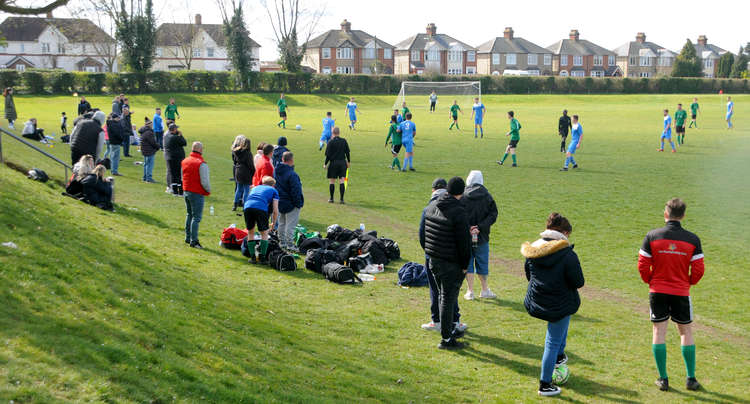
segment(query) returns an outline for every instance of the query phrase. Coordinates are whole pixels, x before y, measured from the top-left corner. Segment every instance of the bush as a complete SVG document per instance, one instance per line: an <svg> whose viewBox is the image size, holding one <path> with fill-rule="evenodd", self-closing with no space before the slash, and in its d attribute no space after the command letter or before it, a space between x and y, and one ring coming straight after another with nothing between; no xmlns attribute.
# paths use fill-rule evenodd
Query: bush
<svg viewBox="0 0 750 404"><path fill-rule="evenodd" d="M20 75L18 71L13 69L2 69L0 72L0 88L15 87L19 85L21 80L20 79Z"/></svg>
<svg viewBox="0 0 750 404"><path fill-rule="evenodd" d="M58 94L69 94L74 92L75 82L75 77L74 73L63 71L54 71L49 74L48 78L48 82L51 86L53 93Z"/></svg>
<svg viewBox="0 0 750 404"><path fill-rule="evenodd" d="M32 70L27 70L22 73L23 82L29 92L35 94L41 94L45 92L45 78L41 72Z"/></svg>

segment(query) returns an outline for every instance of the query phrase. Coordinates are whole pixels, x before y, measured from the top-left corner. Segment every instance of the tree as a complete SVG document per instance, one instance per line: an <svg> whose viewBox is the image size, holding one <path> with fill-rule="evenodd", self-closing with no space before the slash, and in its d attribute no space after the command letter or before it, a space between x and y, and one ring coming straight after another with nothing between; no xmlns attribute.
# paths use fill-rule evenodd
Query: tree
<svg viewBox="0 0 750 404"><path fill-rule="evenodd" d="M70 1L68 0L58 0L52 1L45 6L35 7L30 5L28 6L19 6L15 0L0 0L0 11L12 14L27 15L31 15L42 14L50 12L59 7L64 6Z"/></svg>
<svg viewBox="0 0 750 404"><path fill-rule="evenodd" d="M120 0L120 5L116 12L116 38L120 42L124 65L131 71L142 73L148 72L152 66L154 60L156 31L152 0L145 0L145 7L142 6L141 0L137 0L138 4L134 4L134 0L130 0L129 8L125 5L125 0ZM146 81L143 77L141 85Z"/></svg>
<svg viewBox="0 0 750 404"><path fill-rule="evenodd" d="M112 38L116 38L116 27L114 22L116 18L116 3L112 0L89 0L85 2L81 2L79 6L74 8L70 7L68 9L72 15L81 18L86 18L90 20L100 29ZM90 40L87 44L93 48L95 56L104 64L106 71L113 72L119 56L119 49L116 41L102 40ZM93 37L98 37L93 33L89 33Z"/></svg>
<svg viewBox="0 0 750 404"><path fill-rule="evenodd" d="M747 51L743 50L741 45L737 56L732 67L729 77L734 78L743 78L744 74L747 72L748 62L750 59L748 56Z"/></svg>
<svg viewBox="0 0 750 404"><path fill-rule="evenodd" d="M249 32L245 24L242 0L230 0L229 4L223 0L216 0L222 15L225 38L225 45L227 49L227 54L233 69L237 73L240 88L245 88L251 67L251 45L249 39Z"/></svg>
<svg viewBox="0 0 750 404"><path fill-rule="evenodd" d="M697 55L696 50L690 39L687 39L686 43L677 57L673 67L672 76L675 77L702 77L702 61Z"/></svg>
<svg viewBox="0 0 750 404"><path fill-rule="evenodd" d="M194 51L196 35L198 34L199 28L192 22L190 16L188 24L174 24L174 30L168 32L168 35L173 35L176 45L167 47L168 52L174 57L181 61L186 70L191 70L192 62L194 58Z"/></svg>
<svg viewBox="0 0 750 404"><path fill-rule="evenodd" d="M716 76L720 78L726 78L730 75L732 67L734 64L734 57L731 52L727 52L720 57L717 68L717 72Z"/></svg>
<svg viewBox="0 0 750 404"><path fill-rule="evenodd" d="M274 32L279 54L279 63L284 71L291 72L301 72L301 63L306 49L306 45L313 33L324 12L324 6L311 12L301 6L301 0L273 0L273 7L264 1L265 6ZM299 36L301 30L305 38L300 46L299 42Z"/></svg>

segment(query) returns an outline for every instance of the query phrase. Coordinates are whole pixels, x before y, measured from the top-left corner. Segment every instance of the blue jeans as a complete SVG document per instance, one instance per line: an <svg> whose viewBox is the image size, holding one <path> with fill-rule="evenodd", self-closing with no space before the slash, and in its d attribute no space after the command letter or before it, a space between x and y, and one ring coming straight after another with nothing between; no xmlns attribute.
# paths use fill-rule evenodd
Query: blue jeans
<svg viewBox="0 0 750 404"><path fill-rule="evenodd" d="M235 205L242 206L244 207L244 203L246 199L250 193L250 184L236 184L235 196L234 201Z"/></svg>
<svg viewBox="0 0 750 404"><path fill-rule="evenodd" d="M186 217L185 228L186 240L188 240L192 243L198 242L198 235L199 225L202 217L204 202L204 196L200 194L187 191L184 191L184 196L186 207Z"/></svg>
<svg viewBox="0 0 750 404"><path fill-rule="evenodd" d="M486 243L479 243L476 248L477 249L472 249L468 268L467 269L467 273L475 273L479 275L488 275L489 246L488 242Z"/></svg>
<svg viewBox="0 0 750 404"><path fill-rule="evenodd" d="M146 181L153 181L152 175L154 166L155 159L155 155L150 155L152 156L144 156L144 168L143 180Z"/></svg>
<svg viewBox="0 0 750 404"><path fill-rule="evenodd" d="M156 141L159 146L160 149L163 149L163 138L164 132L154 132Z"/></svg>
<svg viewBox="0 0 750 404"><path fill-rule="evenodd" d="M434 323L440 323L439 308L439 292L437 283L431 270L429 269L430 261L429 257L425 257L425 267L427 270L427 274L429 286L430 298L431 304L430 308L431 316L431 321ZM456 300L453 319L454 319L454 323L458 323L460 319L460 315L458 301Z"/></svg>
<svg viewBox="0 0 750 404"><path fill-rule="evenodd" d="M569 315L556 322L548 322L545 344L545 348L542 360L542 365L540 381L550 383L552 379L552 375L556 364L557 357L563 354L566 346L566 342L570 319Z"/></svg>
<svg viewBox="0 0 750 404"><path fill-rule="evenodd" d="M119 167L121 151L121 145L110 145L111 172L115 174L119 173L118 169Z"/></svg>

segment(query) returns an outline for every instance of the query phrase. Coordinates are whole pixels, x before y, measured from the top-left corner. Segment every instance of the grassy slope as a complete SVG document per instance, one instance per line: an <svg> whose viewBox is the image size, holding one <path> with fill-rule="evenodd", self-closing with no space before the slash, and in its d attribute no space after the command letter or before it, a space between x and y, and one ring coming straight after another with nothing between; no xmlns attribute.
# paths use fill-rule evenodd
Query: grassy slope
<svg viewBox="0 0 750 404"><path fill-rule="evenodd" d="M406 259L420 260L414 228L435 176L465 175L470 169L480 169L502 212L493 232L491 284L501 298L493 302L461 302L464 319L472 326L468 349L460 353L437 353L435 334L426 334L416 327L426 319L426 289L396 289L393 271L362 288L337 287L304 270L289 275L249 266L234 253L215 248L219 228L239 219L228 211L231 199L229 144L238 131L255 141L273 141L282 131L268 125L276 120L270 96L179 96L187 140L203 140L213 177L216 216L206 216L200 233L209 250L199 253L182 247L183 202L165 195L159 185L147 186L137 182L140 167L125 159L125 177L118 180L118 214L106 214L58 196L60 190L29 182L5 168L0 169L0 241L14 240L19 250L0 249L2 315L2 385L0 395L17 400L164 401L344 401L353 396L374 401L524 401L533 400L544 325L528 317L521 303L525 287L517 251L521 242L535 237L545 214L554 209L569 215L587 279L582 309L571 325L569 348L574 375L563 394L573 400L649 401L692 398L693 395L661 396L651 386L650 330L644 316L646 291L634 269L635 253L646 230L659 224L659 211L667 198L678 194L689 201L687 226L701 234L707 256L707 277L693 292L699 323L699 375L709 390L696 396L699 400L740 401L745 370L741 361L750 348L747 279L742 218L747 216L748 182L742 171L750 146L747 137L750 120L742 116L750 97L736 96L738 131L721 130L722 103L718 96L702 96L701 130L688 132L688 145L676 155L655 154L662 106L690 100L687 96L521 96L484 98L489 110L484 141L469 139L467 114L461 141L445 130L447 114L429 117L417 107L418 145L415 161L419 173L403 175L385 169L389 159L382 142L391 97L360 97L362 128L349 138L354 157L348 207L328 206L317 147L319 119L330 109L342 125L344 97L291 96L290 123L304 125L303 132L286 131L304 183L307 198L302 220L318 230L333 222L355 227L360 222L400 241ZM561 158L556 151L555 122L561 105L581 115L586 132L579 160L582 172L557 173ZM523 125L519 169L499 168L493 162L506 143L504 110L515 109ZM17 98L22 118L32 109L45 126L52 127L61 109L73 110L72 98ZM4 151L12 160L42 167L58 178L62 173L5 140ZM670 369L675 382L684 375L674 332L670 338ZM138 120L150 106L162 104L168 96L132 97ZM67 146L49 149L67 160ZM93 105L108 105L107 100L94 98ZM161 176L164 161L157 161L156 173Z"/></svg>

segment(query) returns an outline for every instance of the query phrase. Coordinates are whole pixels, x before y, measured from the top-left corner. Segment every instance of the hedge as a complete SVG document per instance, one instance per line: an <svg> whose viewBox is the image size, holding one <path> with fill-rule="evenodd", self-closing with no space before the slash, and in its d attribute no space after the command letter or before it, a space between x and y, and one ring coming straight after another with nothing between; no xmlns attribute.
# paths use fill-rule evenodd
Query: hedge
<svg viewBox="0 0 750 404"><path fill-rule="evenodd" d="M483 94L614 94L647 93L715 93L721 90L727 93L750 93L750 84L747 79L718 79L662 77L654 78L586 78L539 76L458 76L432 75L418 76L322 74L300 73L251 73L243 79L231 72L187 71L168 72L158 71L144 74L131 72L109 73L68 72L61 70L30 69L23 72L12 70L0 70L0 87L16 87L21 93L40 94L70 94L76 92L93 94L104 93L130 93L199 92L221 93L226 92L276 92L319 94L398 94L402 81L480 81Z"/></svg>

